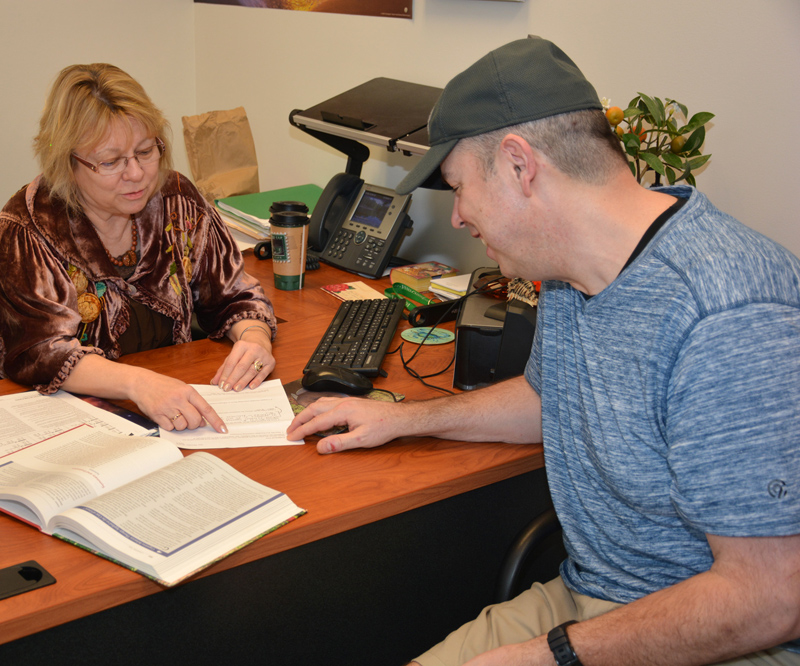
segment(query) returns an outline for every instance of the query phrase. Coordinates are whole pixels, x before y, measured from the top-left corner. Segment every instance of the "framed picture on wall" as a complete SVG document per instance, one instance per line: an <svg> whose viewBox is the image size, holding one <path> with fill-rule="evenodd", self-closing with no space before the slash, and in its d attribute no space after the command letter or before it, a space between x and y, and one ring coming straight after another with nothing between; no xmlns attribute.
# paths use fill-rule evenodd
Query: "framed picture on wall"
<svg viewBox="0 0 800 666"><path fill-rule="evenodd" d="M197 3L233 5L274 9L346 14L410 19L413 18L412 7L413 0L193 0Z"/></svg>

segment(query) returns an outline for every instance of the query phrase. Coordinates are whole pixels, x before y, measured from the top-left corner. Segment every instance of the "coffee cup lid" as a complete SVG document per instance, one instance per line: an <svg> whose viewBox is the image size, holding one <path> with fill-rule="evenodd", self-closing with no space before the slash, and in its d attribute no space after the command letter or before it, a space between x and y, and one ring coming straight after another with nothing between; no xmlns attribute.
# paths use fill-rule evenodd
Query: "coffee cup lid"
<svg viewBox="0 0 800 666"><path fill-rule="evenodd" d="M310 222L308 215L304 212L298 211L277 211L271 214L270 224L279 227L298 227L306 225Z"/></svg>
<svg viewBox="0 0 800 666"><path fill-rule="evenodd" d="M308 207L304 202L298 201L275 201L270 207L270 213L273 213L283 211L297 211L305 213L309 211Z"/></svg>

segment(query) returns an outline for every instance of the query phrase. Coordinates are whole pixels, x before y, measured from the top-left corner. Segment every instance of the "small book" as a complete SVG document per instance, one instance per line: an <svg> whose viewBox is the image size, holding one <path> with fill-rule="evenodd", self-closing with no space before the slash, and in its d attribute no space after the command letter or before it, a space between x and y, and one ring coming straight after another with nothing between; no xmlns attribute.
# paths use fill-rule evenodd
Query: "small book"
<svg viewBox="0 0 800 666"><path fill-rule="evenodd" d="M385 298L384 294L370 287L361 281L355 282L324 285L321 289L343 301L358 300L372 300Z"/></svg>
<svg viewBox="0 0 800 666"><path fill-rule="evenodd" d="M399 282L408 286L419 292L428 290L431 283L432 278L455 275L458 273L457 269L439 262L433 261L397 267L391 270L390 278L393 283Z"/></svg>
<svg viewBox="0 0 800 666"><path fill-rule="evenodd" d="M445 298L452 299L466 295L468 289L470 284L471 274L467 273L465 274L435 278L431 279L430 290L434 293Z"/></svg>
<svg viewBox="0 0 800 666"><path fill-rule="evenodd" d="M8 455L0 463L0 510L59 538L144 575L165 586L171 587L255 540L304 514L286 495L255 482L212 454L202 451L184 457L177 446L160 438L116 435L83 425Z"/></svg>

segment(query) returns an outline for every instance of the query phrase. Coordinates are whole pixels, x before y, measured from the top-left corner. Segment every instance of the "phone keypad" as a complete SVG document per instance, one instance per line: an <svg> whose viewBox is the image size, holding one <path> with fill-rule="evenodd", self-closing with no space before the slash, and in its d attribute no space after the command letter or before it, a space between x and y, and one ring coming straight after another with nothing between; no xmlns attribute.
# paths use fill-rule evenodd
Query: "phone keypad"
<svg viewBox="0 0 800 666"><path fill-rule="evenodd" d="M340 229L333 236L325 252L326 257L335 260L342 260L352 243L356 245L364 245L355 261L356 270L373 271L378 264L386 244L386 240L365 234L362 230L356 233L346 229Z"/></svg>
<svg viewBox="0 0 800 666"><path fill-rule="evenodd" d="M342 259L354 235L351 231L340 229L332 239L325 253L330 257L336 259Z"/></svg>

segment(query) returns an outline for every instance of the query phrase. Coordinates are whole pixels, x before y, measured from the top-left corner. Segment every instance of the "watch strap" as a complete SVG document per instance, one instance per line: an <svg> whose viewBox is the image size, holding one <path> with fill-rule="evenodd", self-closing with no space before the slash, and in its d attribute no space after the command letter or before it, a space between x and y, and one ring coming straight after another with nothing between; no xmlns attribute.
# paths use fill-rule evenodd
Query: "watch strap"
<svg viewBox="0 0 800 666"><path fill-rule="evenodd" d="M555 627L548 632L547 637L547 641L551 651L558 666L582 666L580 661L573 649L569 640L566 629L569 626L576 623L573 619Z"/></svg>

